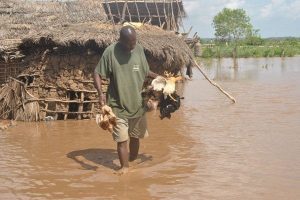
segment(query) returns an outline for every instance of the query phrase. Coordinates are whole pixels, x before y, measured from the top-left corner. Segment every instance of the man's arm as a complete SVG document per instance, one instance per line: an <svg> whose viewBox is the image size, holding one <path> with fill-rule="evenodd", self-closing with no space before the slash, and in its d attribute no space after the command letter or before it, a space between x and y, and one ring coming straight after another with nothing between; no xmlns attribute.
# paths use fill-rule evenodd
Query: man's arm
<svg viewBox="0 0 300 200"><path fill-rule="evenodd" d="M99 98L99 102L101 107L105 105L106 103L106 98L102 91L101 87L102 83L101 84L102 80L101 77L97 72L94 72L94 85L98 92Z"/></svg>
<svg viewBox="0 0 300 200"><path fill-rule="evenodd" d="M159 75L155 73L150 70L149 71L147 75L147 77L148 77L155 79L158 75L159 77Z"/></svg>

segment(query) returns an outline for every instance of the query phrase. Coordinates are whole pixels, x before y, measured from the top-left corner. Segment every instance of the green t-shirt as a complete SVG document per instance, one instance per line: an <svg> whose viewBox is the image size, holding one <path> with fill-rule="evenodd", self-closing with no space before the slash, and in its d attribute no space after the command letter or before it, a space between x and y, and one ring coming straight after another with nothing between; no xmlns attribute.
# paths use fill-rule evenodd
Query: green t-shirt
<svg viewBox="0 0 300 200"><path fill-rule="evenodd" d="M139 117L143 115L145 111L143 105L141 93L144 81L149 71L149 66L146 59L142 45L137 44L135 48L129 53L124 52L121 48L118 42L107 47L94 71L101 75L101 77L106 79L110 79L110 83L108 87L107 96L107 103L112 109L116 116L120 118L134 118Z"/></svg>

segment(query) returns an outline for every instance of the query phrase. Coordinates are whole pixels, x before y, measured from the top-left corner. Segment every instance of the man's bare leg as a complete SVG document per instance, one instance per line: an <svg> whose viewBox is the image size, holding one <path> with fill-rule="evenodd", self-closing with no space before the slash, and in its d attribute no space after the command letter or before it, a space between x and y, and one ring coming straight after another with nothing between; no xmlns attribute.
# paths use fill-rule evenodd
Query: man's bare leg
<svg viewBox="0 0 300 200"><path fill-rule="evenodd" d="M136 138L130 137L129 150L130 150L129 161L131 162L137 159L138 154L139 150L139 138Z"/></svg>
<svg viewBox="0 0 300 200"><path fill-rule="evenodd" d="M117 174L121 175L127 173L128 171L129 166L128 161L128 154L127 141L123 141L125 142L118 142L117 145L117 150L121 166L121 169L117 171Z"/></svg>

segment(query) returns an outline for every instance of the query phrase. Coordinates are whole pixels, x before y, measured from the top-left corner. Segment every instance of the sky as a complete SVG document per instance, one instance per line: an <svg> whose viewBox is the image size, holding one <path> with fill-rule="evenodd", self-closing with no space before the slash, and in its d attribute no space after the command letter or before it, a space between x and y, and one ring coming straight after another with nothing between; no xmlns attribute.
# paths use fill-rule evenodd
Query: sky
<svg viewBox="0 0 300 200"><path fill-rule="evenodd" d="M196 31L201 38L214 38L214 31L212 24L214 16L224 8L234 8L232 9L240 8L244 9L249 17L254 28L259 29L259 33L263 38L270 37L288 37L286 36L300 37L300 0L183 0L184 6L188 16L184 21L184 27L187 32L192 25L193 27L191 34L192 36Z"/></svg>

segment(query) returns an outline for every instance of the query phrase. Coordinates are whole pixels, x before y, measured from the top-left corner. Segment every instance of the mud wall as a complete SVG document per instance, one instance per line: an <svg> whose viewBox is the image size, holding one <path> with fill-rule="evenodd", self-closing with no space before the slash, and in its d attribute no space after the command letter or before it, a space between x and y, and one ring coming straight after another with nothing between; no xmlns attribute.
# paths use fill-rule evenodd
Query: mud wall
<svg viewBox="0 0 300 200"><path fill-rule="evenodd" d="M47 55L44 61L34 63L19 75L18 79L25 83L28 93L26 98L34 100L35 98L39 105L39 120L42 120L48 117L52 117L55 119L79 119L92 118L96 112L99 112L98 95L93 83L93 72L101 56L99 54L79 53L74 53L70 54L53 54ZM108 81L103 81L103 91L107 90Z"/></svg>

